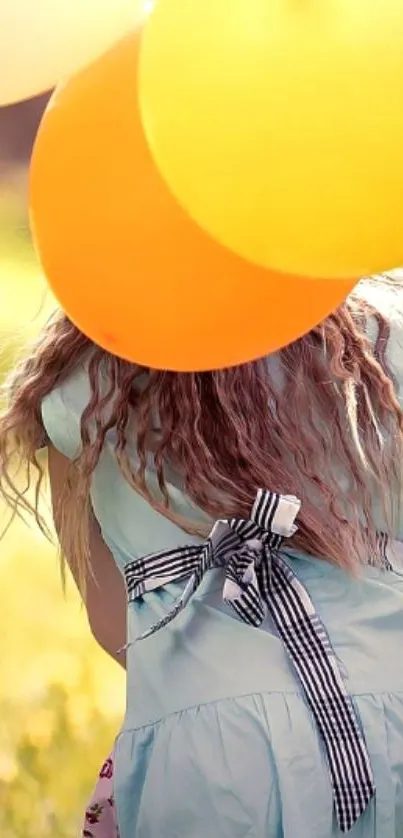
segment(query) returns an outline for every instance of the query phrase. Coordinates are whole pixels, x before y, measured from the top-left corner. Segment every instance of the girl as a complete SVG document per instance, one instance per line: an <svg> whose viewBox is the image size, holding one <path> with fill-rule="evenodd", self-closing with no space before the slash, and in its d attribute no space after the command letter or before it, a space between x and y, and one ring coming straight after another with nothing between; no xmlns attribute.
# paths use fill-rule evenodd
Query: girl
<svg viewBox="0 0 403 838"><path fill-rule="evenodd" d="M171 374L138 367L111 356L95 346L59 313L10 383L9 406L0 424L1 483L3 494L16 510L30 507L25 495L13 481L15 465L42 473L35 452L47 445L55 522L61 546L84 599L94 637L112 655L127 666L127 712L112 758L105 765L101 779L115 787L102 793L111 817L104 828L119 829L120 838L310 838L334 838L348 832L355 838L403 838L403 574L399 568L399 539L403 539L403 517L400 506L403 434L403 286L380 278L362 283L343 306L307 336L273 356L234 369L202 374ZM94 834L104 806L94 800L87 814L86 835Z"/></svg>

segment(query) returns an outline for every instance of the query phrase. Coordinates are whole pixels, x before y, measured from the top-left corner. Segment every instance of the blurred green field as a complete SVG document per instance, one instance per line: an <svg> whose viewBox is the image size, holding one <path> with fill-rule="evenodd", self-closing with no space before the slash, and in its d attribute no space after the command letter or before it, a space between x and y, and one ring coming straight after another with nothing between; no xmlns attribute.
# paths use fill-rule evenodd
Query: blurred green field
<svg viewBox="0 0 403 838"><path fill-rule="evenodd" d="M79 838L84 807L101 762L112 744L121 720L124 706L124 675L96 646L90 635L84 614L72 585L68 585L66 598L62 593L56 549L34 527L15 522L0 544L0 838ZM33 254L29 236L24 199L25 175L17 172L0 193L0 378L4 377L24 345L32 338L55 307L55 303L47 289ZM7 521L5 510L0 507L0 526Z"/></svg>

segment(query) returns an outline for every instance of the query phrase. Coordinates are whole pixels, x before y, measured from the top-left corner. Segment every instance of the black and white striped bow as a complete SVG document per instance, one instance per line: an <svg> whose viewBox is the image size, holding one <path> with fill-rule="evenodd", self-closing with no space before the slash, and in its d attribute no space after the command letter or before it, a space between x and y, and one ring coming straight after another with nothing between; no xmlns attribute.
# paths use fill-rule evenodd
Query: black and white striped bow
<svg viewBox="0 0 403 838"><path fill-rule="evenodd" d="M306 700L314 717L326 750L333 791L335 811L341 831L348 832L363 813L376 791L369 757L352 702L345 687L330 640L307 592L280 553L282 541L296 533L295 520L301 504L296 498L259 490L249 520L234 518L217 522L207 540L201 545L192 545L162 552L129 563L124 570L129 602L171 582L190 578L181 596L171 611L138 639L143 640L172 622L186 606L209 569L220 567L225 569L223 597L244 621L255 627L260 626L268 614L285 646L302 686Z"/></svg>

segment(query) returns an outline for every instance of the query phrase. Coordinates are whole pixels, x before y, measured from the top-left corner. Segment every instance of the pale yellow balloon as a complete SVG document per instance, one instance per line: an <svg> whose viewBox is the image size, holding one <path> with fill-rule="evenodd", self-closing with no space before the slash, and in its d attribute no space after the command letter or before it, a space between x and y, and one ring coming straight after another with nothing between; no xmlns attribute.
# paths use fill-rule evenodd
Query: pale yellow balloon
<svg viewBox="0 0 403 838"><path fill-rule="evenodd" d="M16 102L46 91L68 76L90 63L144 20L152 5L151 0L0 0L0 106Z"/></svg>
<svg viewBox="0 0 403 838"><path fill-rule="evenodd" d="M190 0L158 0L144 31L140 73L141 109L146 132L157 165L177 199L206 231L232 250L258 264L296 274L332 277L358 276L395 267L403 261L403 0Z"/></svg>

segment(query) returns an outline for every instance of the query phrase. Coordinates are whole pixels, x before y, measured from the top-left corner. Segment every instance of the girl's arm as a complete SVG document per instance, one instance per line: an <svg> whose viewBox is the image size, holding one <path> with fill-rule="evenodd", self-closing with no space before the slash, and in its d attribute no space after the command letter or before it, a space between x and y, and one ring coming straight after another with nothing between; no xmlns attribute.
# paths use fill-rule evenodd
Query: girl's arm
<svg viewBox="0 0 403 838"><path fill-rule="evenodd" d="M93 635L98 644L121 665L125 667L125 653L118 654L117 650L126 644L126 600L124 582L111 553L102 538L98 524L93 515L90 530L90 542L91 564L94 577L88 573L85 601L89 624ZM56 531L59 532L57 516L62 489L67 478L67 473L71 464L69 460L50 444L48 450L48 462L53 512ZM77 586L79 587L72 557L65 556Z"/></svg>

